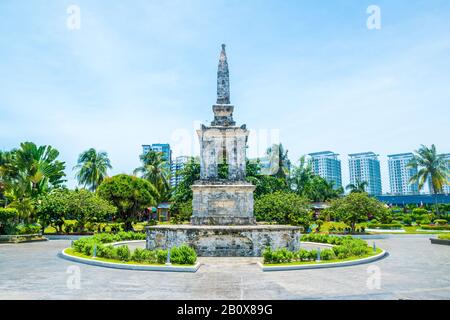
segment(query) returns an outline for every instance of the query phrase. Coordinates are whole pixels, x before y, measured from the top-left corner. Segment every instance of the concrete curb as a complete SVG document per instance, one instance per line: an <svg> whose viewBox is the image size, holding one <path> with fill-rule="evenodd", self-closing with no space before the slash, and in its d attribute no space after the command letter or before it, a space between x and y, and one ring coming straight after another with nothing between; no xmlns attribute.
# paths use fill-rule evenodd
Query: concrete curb
<svg viewBox="0 0 450 320"><path fill-rule="evenodd" d="M90 259L73 256L66 253L65 250L70 249L67 248L60 252L60 257L67 260L81 263L94 266L105 267L109 268L129 270L140 271L150 271L173 272L182 272L195 273L199 268L201 264L197 262L194 266L167 266L163 265L159 266L145 265L129 264L108 262L104 261Z"/></svg>
<svg viewBox="0 0 450 320"><path fill-rule="evenodd" d="M397 233L399 234L404 233L407 231L403 229L374 229L368 228L364 230L368 231L366 232L383 233Z"/></svg>
<svg viewBox="0 0 450 320"><path fill-rule="evenodd" d="M307 241L300 241L300 248L302 244L308 244L317 246L322 247L330 248L334 247L334 245L326 243L309 242Z"/></svg>
<svg viewBox="0 0 450 320"><path fill-rule="evenodd" d="M330 268L350 266L364 264L376 261L381 259L387 255L387 253L384 249L382 252L374 256L356 260L339 262L318 264L291 265L287 266L265 266L260 262L257 263L261 268L263 272L278 271L302 270L307 269L317 269Z"/></svg>
<svg viewBox="0 0 450 320"><path fill-rule="evenodd" d="M450 246L450 240L444 239L440 239L430 238L430 240L432 244L445 245Z"/></svg>
<svg viewBox="0 0 450 320"><path fill-rule="evenodd" d="M123 241L111 243L109 244L113 246L118 246L123 245L137 243L144 243L147 241L145 240L130 240L126 241Z"/></svg>

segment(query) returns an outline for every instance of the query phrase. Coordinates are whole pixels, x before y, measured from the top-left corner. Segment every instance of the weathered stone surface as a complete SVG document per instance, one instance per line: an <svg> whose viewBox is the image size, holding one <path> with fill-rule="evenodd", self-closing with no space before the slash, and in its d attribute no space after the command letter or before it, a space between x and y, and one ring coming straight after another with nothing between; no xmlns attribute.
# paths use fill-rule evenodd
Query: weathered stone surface
<svg viewBox="0 0 450 320"><path fill-rule="evenodd" d="M217 76L217 104L230 104L230 92L229 75L229 71L226 53L225 48L225 44L222 45L222 50L220 55Z"/></svg>
<svg viewBox="0 0 450 320"><path fill-rule="evenodd" d="M200 165L201 169L200 176L202 180L214 180L218 179L218 167L219 163L226 162L228 165L228 180L238 180L242 181L245 179L246 161L246 145L249 133L245 126L241 127L209 127L203 126L197 132L199 138L200 148Z"/></svg>
<svg viewBox="0 0 450 320"><path fill-rule="evenodd" d="M277 225L261 226L209 226L175 225L164 226L155 226L147 227L147 249L165 249L186 244L194 248L199 256L222 257L257 257L262 255L263 250L267 247L274 249L283 248L293 251L299 250L300 228L291 226L281 226Z"/></svg>
<svg viewBox="0 0 450 320"><path fill-rule="evenodd" d="M256 189L254 185L244 182L218 181L198 181L192 186L193 194L193 213L191 223L195 225L199 225L203 224L208 225L248 225L256 223L253 212L253 191Z"/></svg>

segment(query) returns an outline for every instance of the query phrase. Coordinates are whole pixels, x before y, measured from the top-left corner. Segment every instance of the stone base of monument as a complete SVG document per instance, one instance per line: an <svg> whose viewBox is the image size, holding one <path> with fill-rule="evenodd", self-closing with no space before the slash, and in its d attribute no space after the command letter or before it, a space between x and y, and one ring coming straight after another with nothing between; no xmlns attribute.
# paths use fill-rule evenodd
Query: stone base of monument
<svg viewBox="0 0 450 320"><path fill-rule="evenodd" d="M235 226L217 226L175 225L161 225L154 226L146 227L147 236L146 243L146 248L150 250L161 249L165 249L185 244L195 249L198 256L205 257L259 257L267 246L273 249L285 248L291 251L299 251L300 227L277 225L257 225Z"/></svg>
<svg viewBox="0 0 450 320"><path fill-rule="evenodd" d="M236 181L218 180L210 181L198 181L191 187L193 191L193 212L191 220L191 224L196 225L256 225L256 221L253 212L253 193L255 186L244 181Z"/></svg>

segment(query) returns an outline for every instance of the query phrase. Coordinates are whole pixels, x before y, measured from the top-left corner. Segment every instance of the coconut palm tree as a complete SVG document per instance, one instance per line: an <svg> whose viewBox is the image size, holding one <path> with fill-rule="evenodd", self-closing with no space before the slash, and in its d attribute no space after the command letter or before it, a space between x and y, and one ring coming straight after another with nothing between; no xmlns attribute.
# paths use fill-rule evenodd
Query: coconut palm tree
<svg viewBox="0 0 450 320"><path fill-rule="evenodd" d="M414 153L413 159L407 165L408 168L418 170L417 173L410 178L410 183L418 183L419 190L423 189L426 182L430 181L431 192L435 195L436 211L438 210L437 205L437 194L441 193L444 185L449 184L450 173L446 165L446 160L443 155L439 155L434 144L429 148L423 145L417 150Z"/></svg>
<svg viewBox="0 0 450 320"><path fill-rule="evenodd" d="M150 150L150 151L140 156L140 159L142 163L142 166L135 169L134 174L139 176L144 179L148 180L157 190L160 196L157 202L165 201L170 198L170 174L169 165L164 159L164 155L163 153Z"/></svg>
<svg viewBox="0 0 450 320"><path fill-rule="evenodd" d="M306 187L314 176L312 169L311 164L307 162L305 156L301 156L299 160L299 165L294 167L292 174L290 178L290 183L291 187L297 194L302 195Z"/></svg>
<svg viewBox="0 0 450 320"><path fill-rule="evenodd" d="M353 185L352 183L346 186L346 190L350 191L350 193L362 193L366 192L366 188L368 185L367 181L362 181L356 180L356 181Z"/></svg>
<svg viewBox="0 0 450 320"><path fill-rule="evenodd" d="M101 183L107 176L107 171L112 168L110 161L106 152L97 152L94 148L90 148L90 149L80 154L78 160L77 164L74 168L74 170L77 170L76 176L78 183L91 191L95 191Z"/></svg>

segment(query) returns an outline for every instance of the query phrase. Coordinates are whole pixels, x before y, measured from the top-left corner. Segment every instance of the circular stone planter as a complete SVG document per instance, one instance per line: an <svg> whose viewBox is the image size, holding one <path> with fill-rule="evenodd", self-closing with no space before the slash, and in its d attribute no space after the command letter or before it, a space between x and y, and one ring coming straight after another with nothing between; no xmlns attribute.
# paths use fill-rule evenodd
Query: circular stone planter
<svg viewBox="0 0 450 320"><path fill-rule="evenodd" d="M201 264L197 262L195 265L191 266L160 265L129 264L123 263L119 263L97 260L93 258L84 258L71 255L65 252L66 250L71 248L65 248L59 255L63 258L70 261L82 263L94 266L128 270L143 271L151 271L174 272L188 272L192 273L196 272L199 268ZM141 242L141 240L136 240L132 241L123 241L110 244L114 246L120 245L124 245L130 243L134 243Z"/></svg>
<svg viewBox="0 0 450 320"><path fill-rule="evenodd" d="M321 263L301 264L297 265L293 264L292 265L266 266L262 263L258 261L258 264L264 272L271 271L288 271L293 270L316 269L343 267L364 264L376 261L384 258L387 254L386 250L382 250L381 252L373 256L368 257L364 258L346 261L339 262ZM320 245L325 245L321 243L305 242L301 242L304 243L313 244L318 246ZM333 245L325 244L329 247L333 247Z"/></svg>

